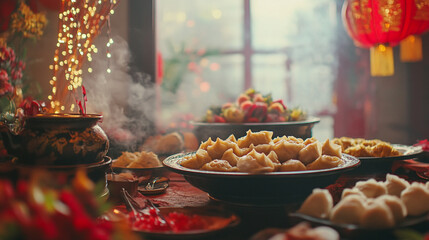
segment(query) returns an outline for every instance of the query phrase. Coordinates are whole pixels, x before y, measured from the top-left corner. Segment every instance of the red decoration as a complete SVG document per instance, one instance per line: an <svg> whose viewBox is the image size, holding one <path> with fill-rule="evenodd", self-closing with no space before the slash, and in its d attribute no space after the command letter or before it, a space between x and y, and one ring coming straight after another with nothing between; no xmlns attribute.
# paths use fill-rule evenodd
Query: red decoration
<svg viewBox="0 0 429 240"><path fill-rule="evenodd" d="M422 52L422 44L421 39L419 35L429 30L429 0L410 0L410 13L405 25L406 33L407 35L405 39L401 41L400 50L400 57L402 61L407 62L421 61L423 57Z"/></svg>
<svg viewBox="0 0 429 240"><path fill-rule="evenodd" d="M0 33L8 30L10 21L10 17L12 13L16 8L17 1L13 0L1 0L0 3Z"/></svg>
<svg viewBox="0 0 429 240"><path fill-rule="evenodd" d="M345 27L350 36L358 47L371 48L371 74L374 76L387 76L393 74L393 52L391 47L396 45L407 36L406 28L407 20L411 13L410 6L413 0L380 0L376 1L368 0L345 0L343 7L343 18Z"/></svg>

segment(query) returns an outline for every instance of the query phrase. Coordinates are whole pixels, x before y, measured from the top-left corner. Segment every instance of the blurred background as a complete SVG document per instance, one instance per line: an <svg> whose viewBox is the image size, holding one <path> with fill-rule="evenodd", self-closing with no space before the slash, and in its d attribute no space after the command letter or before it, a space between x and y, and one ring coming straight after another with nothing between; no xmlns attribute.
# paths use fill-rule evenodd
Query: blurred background
<svg viewBox="0 0 429 240"><path fill-rule="evenodd" d="M145 138L153 133L169 129L190 127L183 123L190 119L200 119L210 106L232 101L243 91L251 87L263 93L272 93L274 99L283 99L287 106L294 107L299 106L311 115L320 117L322 121L313 128L313 136L319 139L345 136L354 137L377 138L394 143L412 144L429 136L429 93L429 82L427 78L429 74L429 37L423 33L423 61L408 63L399 62L399 49L394 47L395 71L394 76L373 78L370 74L369 49L356 47L344 29L341 13L343 0L222 0L212 1L190 0L144 0L121 0L111 18L111 35L114 41L110 63L102 53L90 64L105 67L107 63L112 65L112 74L94 71L83 80L88 92L88 109L104 114L103 127L110 137L120 142ZM48 25L43 36L28 52L27 74L36 82L42 99L50 89L48 81L51 77L50 67L56 42L58 11L39 5L39 10L47 13ZM104 51L107 35L101 34L97 40L100 52Z"/></svg>

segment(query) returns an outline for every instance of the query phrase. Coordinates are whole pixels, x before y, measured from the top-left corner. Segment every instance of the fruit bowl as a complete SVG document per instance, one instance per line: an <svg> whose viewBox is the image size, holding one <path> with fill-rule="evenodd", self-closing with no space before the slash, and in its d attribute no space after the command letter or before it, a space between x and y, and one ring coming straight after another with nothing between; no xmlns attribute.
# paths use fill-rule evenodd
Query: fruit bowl
<svg viewBox="0 0 429 240"><path fill-rule="evenodd" d="M320 119L315 117L310 117L302 121L280 122L258 123L217 123L195 122L190 122L194 127L194 132L199 142L206 141L209 137L214 140L218 137L222 139L226 139L228 137L232 134L237 138L245 136L247 131L250 130L253 132L263 131L264 130L273 132L273 137L282 136L284 135L289 136L293 136L304 139L312 137L312 129L314 125L320 121Z"/></svg>

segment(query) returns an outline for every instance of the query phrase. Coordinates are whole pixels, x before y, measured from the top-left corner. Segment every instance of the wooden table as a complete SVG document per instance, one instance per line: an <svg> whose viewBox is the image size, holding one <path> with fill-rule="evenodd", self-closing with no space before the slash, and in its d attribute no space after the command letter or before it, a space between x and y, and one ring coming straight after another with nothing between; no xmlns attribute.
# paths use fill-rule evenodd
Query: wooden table
<svg viewBox="0 0 429 240"><path fill-rule="evenodd" d="M249 239L257 233L264 229L273 228L287 229L302 221L288 217L288 213L296 211L302 202L291 203L282 205L264 206L248 205L244 205L219 201L211 198L208 194L192 186L185 180L183 176L169 171L166 175L170 179L169 186L164 194L144 196L154 200L152 201L160 207L209 207L213 206L220 207L233 212L241 218L241 222L238 226L205 239L223 239L227 240L232 239ZM358 181L373 178L379 181L384 181L386 174L377 174L367 175L360 173L352 173L342 174L335 183L328 186L327 188L334 197L334 202L338 202L343 189L352 187ZM386 232L368 233L358 233L358 235L346 233L347 238L342 239L374 239L396 239L391 231ZM417 181L426 182L420 178L412 171L402 168L398 168L395 174L410 181ZM427 221L412 228L423 233L429 232L429 223ZM136 199L143 201L144 197L141 196Z"/></svg>

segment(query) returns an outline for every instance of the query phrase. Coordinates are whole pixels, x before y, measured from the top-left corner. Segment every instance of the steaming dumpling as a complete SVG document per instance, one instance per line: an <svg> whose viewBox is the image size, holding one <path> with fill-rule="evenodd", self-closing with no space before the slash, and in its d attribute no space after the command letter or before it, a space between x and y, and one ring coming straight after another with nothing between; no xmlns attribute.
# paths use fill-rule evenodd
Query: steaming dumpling
<svg viewBox="0 0 429 240"><path fill-rule="evenodd" d="M334 206L330 214L330 220L335 223L342 224L359 224L363 213L365 210L365 198L361 197L357 195L350 195L341 200L338 204Z"/></svg>
<svg viewBox="0 0 429 240"><path fill-rule="evenodd" d="M238 158L239 157L235 155L232 148L231 148L227 150L226 150L223 155L221 159L224 160L228 161L231 166L236 166L237 164Z"/></svg>
<svg viewBox="0 0 429 240"><path fill-rule="evenodd" d="M219 138L217 138L215 142L210 146L207 147L207 151L209 155L210 155L212 159L220 159L226 150L230 148L234 143L233 143L226 141L223 140Z"/></svg>
<svg viewBox="0 0 429 240"><path fill-rule="evenodd" d="M341 198L343 199L348 196L352 195L356 195L360 197L366 198L366 197L359 189L355 188L347 188L343 190Z"/></svg>
<svg viewBox="0 0 429 240"><path fill-rule="evenodd" d="M375 198L382 195L387 194L387 189L384 183L382 182L378 182L374 179L370 179L366 181L360 181L355 184L355 188L359 189L366 197L371 198Z"/></svg>
<svg viewBox="0 0 429 240"><path fill-rule="evenodd" d="M405 205L401 200L399 197L391 195L384 195L375 199L375 201L379 201L383 202L388 206L392 213L396 224L406 217L407 213L407 210Z"/></svg>
<svg viewBox="0 0 429 240"><path fill-rule="evenodd" d="M390 209L387 204L382 201L369 201L365 211L364 212L361 218L361 220L360 224L362 227L374 229L385 228L389 228L394 226L395 225L395 221L392 213Z"/></svg>
<svg viewBox="0 0 429 240"><path fill-rule="evenodd" d="M298 212L311 216L319 218L326 218L328 217L330 212L333 207L333 200L331 195L328 190L324 189L320 189L316 188L317 189L314 189L311 195L307 197L303 204L301 206Z"/></svg>
<svg viewBox="0 0 429 240"><path fill-rule="evenodd" d="M342 165L340 164L344 164L344 162L341 158L334 156L323 155L311 163L307 165L307 169L310 170L325 169L332 168Z"/></svg>
<svg viewBox="0 0 429 240"><path fill-rule="evenodd" d="M282 163L279 169L279 171L302 171L307 170L306 166L300 161L295 159L291 159L284 162Z"/></svg>
<svg viewBox="0 0 429 240"><path fill-rule="evenodd" d="M248 130L246 136L242 137L237 140L237 143L240 148L247 148L251 145L250 144L256 145L254 146L261 144L268 144L271 142L272 138L273 132L269 131L262 131L254 133L250 130Z"/></svg>
<svg viewBox="0 0 429 240"><path fill-rule="evenodd" d="M310 143L300 150L298 154L298 159L306 165L312 162L321 156L322 151L322 147L320 143L316 141L317 142L314 142ZM309 140L308 138L306 141Z"/></svg>
<svg viewBox="0 0 429 240"><path fill-rule="evenodd" d="M399 177L395 175L391 174L387 174L385 184L387 189L387 193L390 195L392 195L400 197L403 190L410 186L410 185L406 180Z"/></svg>
<svg viewBox="0 0 429 240"><path fill-rule="evenodd" d="M261 172L272 172L275 170L275 166L273 162L264 154L260 153L258 153L254 150L253 149L250 153L242 157L239 157L237 164L239 171L244 172L250 172L254 173Z"/></svg>
<svg viewBox="0 0 429 240"><path fill-rule="evenodd" d="M326 155L335 156L340 158L342 157L341 152L341 146L338 145L333 143L333 142L328 139L327 139L322 146L322 155Z"/></svg>
<svg viewBox="0 0 429 240"><path fill-rule="evenodd" d="M429 195L428 190L427 190L425 185L421 183L414 182L408 187L402 191L401 195L401 199L404 203L407 209L408 215L415 216L416 216L420 215L429 211Z"/></svg>
<svg viewBox="0 0 429 240"><path fill-rule="evenodd" d="M273 145L271 144L261 144L254 146L252 143L249 148L251 149L255 149L257 152L266 154L267 155L272 151L273 147Z"/></svg>
<svg viewBox="0 0 429 240"><path fill-rule="evenodd" d="M181 162L180 164L184 167L190 168L193 169L199 169L205 164L211 161L212 159L206 150L200 149L198 149L195 154L184 158Z"/></svg>
<svg viewBox="0 0 429 240"><path fill-rule="evenodd" d="M235 143L237 143L237 141L234 135L232 134L224 141L229 141Z"/></svg>
<svg viewBox="0 0 429 240"><path fill-rule="evenodd" d="M200 144L200 145L199 149L206 150L207 150L207 147L212 145L214 143L211 138L210 136L209 139L206 141Z"/></svg>
<svg viewBox="0 0 429 240"><path fill-rule="evenodd" d="M237 167L232 167L229 163L228 161L224 160L215 159L208 163L204 164L201 170L212 171L231 172L233 172L238 171Z"/></svg>
<svg viewBox="0 0 429 240"><path fill-rule="evenodd" d="M300 150L304 148L304 144L301 144L291 143L287 141L283 141L276 143L273 147L273 151L276 152L277 156L279 157L279 161L283 163L284 162L290 159L298 159L298 155Z"/></svg>

